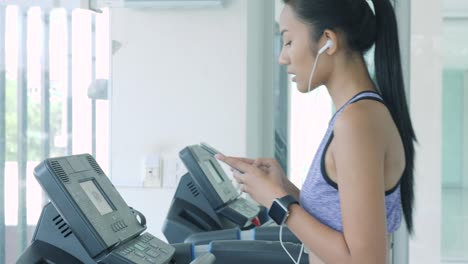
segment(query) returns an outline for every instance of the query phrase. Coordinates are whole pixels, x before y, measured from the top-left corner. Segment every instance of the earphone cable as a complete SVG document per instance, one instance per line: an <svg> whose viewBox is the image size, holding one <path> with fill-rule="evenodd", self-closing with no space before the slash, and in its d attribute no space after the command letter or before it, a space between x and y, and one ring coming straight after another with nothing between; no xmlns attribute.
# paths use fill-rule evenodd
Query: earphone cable
<svg viewBox="0 0 468 264"><path fill-rule="evenodd" d="M279 237L280 243L285 252L287 253L290 258L295 264L299 264L301 259L304 247L304 246L303 242L300 249L300 252L297 261L294 259L290 253L286 248L283 243L282 238L282 232L284 224L283 223L280 227L279 233Z"/></svg>

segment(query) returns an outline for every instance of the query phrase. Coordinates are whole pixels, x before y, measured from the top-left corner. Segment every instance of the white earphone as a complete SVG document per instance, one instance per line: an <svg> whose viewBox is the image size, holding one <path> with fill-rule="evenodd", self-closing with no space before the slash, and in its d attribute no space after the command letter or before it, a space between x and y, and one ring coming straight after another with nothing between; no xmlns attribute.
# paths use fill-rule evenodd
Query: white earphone
<svg viewBox="0 0 468 264"><path fill-rule="evenodd" d="M322 54L324 52L329 48L331 48L334 44L332 40L330 39L328 39L324 46L318 51L318 54Z"/></svg>
<svg viewBox="0 0 468 264"><path fill-rule="evenodd" d="M328 39L324 46L319 49L321 50L319 50L315 61L309 78L308 91L309 92L310 92L312 80L313 75L315 71L316 65L318 61L320 55L324 52L329 48L331 48L334 44L334 42L330 39Z"/></svg>

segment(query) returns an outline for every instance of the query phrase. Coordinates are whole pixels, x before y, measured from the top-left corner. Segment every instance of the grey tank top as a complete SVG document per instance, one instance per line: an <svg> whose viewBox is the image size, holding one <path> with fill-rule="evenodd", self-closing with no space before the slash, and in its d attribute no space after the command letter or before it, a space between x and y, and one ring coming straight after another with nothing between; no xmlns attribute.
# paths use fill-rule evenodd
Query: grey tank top
<svg viewBox="0 0 468 264"><path fill-rule="evenodd" d="M300 192L300 201L303 208L322 223L339 232L343 232L341 209L337 184L328 177L325 167L325 154L333 138L333 130L336 119L348 105L364 99L369 100L375 100L384 103L382 97L377 93L370 91L365 91L356 95L351 99L336 112L330 121L328 128L323 139L320 144L307 175ZM402 209L401 201L400 182L398 182L395 187L385 192L386 220L388 233L392 233L397 230L401 223Z"/></svg>

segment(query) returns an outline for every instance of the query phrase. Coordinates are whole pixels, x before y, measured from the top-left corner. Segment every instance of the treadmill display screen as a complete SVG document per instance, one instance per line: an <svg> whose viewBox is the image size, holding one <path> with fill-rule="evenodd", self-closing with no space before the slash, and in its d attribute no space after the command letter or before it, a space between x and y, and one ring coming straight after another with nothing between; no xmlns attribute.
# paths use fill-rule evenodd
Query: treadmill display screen
<svg viewBox="0 0 468 264"><path fill-rule="evenodd" d="M94 181L90 180L89 181L81 182L80 185L83 189L88 197L102 216L113 211L110 205L106 200L102 194L98 189Z"/></svg>
<svg viewBox="0 0 468 264"><path fill-rule="evenodd" d="M206 166L210 172L214 177L217 183L222 183L224 180L215 166L211 160L207 160L204 162Z"/></svg>

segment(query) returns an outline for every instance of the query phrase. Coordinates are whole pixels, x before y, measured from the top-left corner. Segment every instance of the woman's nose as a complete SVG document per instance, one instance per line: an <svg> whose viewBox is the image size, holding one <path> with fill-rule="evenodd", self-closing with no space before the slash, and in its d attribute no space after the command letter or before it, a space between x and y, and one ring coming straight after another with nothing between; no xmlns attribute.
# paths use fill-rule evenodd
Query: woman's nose
<svg viewBox="0 0 468 264"><path fill-rule="evenodd" d="M284 53L284 49L282 49L280 54L278 58L278 63L282 65L286 65L289 64L289 59L287 57L285 51Z"/></svg>

